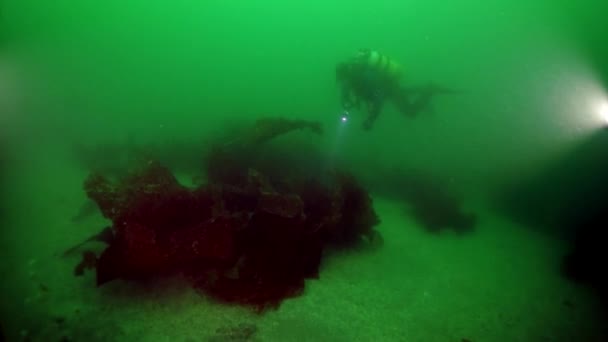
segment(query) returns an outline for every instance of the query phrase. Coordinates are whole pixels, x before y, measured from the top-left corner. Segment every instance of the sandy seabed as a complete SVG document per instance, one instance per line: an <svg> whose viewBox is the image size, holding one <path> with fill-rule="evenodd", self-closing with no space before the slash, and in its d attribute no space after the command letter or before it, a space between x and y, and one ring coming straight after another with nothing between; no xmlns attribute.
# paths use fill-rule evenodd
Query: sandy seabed
<svg viewBox="0 0 608 342"><path fill-rule="evenodd" d="M96 215L75 224L70 219L85 199L82 189L83 172L48 157L23 162L28 166L16 174L11 186L8 224L3 230L1 271L2 327L7 340L58 341L324 341L602 341L607 340L596 300L589 291L562 278L559 272L559 262L568 246L554 238L514 224L484 208L482 204L468 206L478 212L479 224L473 233L459 236L448 231L436 235L427 233L410 218L402 204L374 196L374 205L382 221L378 229L384 237L384 247L373 251L352 251L335 253L324 258L319 280L308 280L304 295L284 301L279 309L258 314L246 308L216 303L194 291L180 278L167 279L150 284L137 284L115 281L100 288L95 287L94 273L89 272L83 278L72 275L79 256L63 258L61 252L101 229L107 222Z"/></svg>

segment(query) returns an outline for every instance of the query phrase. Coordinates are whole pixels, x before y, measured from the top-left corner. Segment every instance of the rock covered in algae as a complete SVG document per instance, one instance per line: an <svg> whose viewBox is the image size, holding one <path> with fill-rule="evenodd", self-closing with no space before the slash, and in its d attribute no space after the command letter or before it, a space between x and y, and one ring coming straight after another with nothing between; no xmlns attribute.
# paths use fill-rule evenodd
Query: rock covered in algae
<svg viewBox="0 0 608 342"><path fill-rule="evenodd" d="M289 187L291 192L279 190L260 172L249 169L244 183L212 183L192 189L181 186L168 169L157 163L149 163L146 167L114 183L98 174L93 174L85 181L85 191L92 200L96 202L104 216L112 221L113 238L95 263L98 286L117 279L138 280L179 273L184 274L195 288L221 301L249 305L261 310L279 305L282 300L302 294L305 278L317 278L324 249L336 246L353 246L376 235L373 227L379 222L370 198L350 175L339 173L333 174L329 185L311 180L293 180Z"/></svg>

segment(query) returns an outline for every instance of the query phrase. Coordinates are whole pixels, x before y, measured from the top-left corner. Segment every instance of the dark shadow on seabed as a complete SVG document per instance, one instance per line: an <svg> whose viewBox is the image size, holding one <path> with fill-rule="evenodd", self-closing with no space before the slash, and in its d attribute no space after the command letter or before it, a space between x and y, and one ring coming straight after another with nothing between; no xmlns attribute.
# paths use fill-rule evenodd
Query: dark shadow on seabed
<svg viewBox="0 0 608 342"><path fill-rule="evenodd" d="M462 198L450 186L447 182L427 171L418 168L400 167L388 168L376 167L372 174L359 175L365 185L374 193L400 202L403 206L404 213L413 218L422 228L431 233L437 233L443 230L451 230L459 234L465 234L473 231L477 224L477 216L463 207Z"/></svg>
<svg viewBox="0 0 608 342"><path fill-rule="evenodd" d="M524 223L523 225L566 240L570 247L570 251L564 257L561 267L562 273L570 279L587 285L596 290L604 303L608 305L608 274L605 262L608 257L608 129L601 129L569 154L540 172L535 177L519 180L517 184L510 184L495 198L497 208L513 220Z"/></svg>

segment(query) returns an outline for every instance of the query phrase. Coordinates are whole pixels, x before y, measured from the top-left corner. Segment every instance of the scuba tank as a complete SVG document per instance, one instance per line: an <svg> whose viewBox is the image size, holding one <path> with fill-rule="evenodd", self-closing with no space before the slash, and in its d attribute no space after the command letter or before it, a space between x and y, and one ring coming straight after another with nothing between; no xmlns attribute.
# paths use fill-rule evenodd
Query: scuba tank
<svg viewBox="0 0 608 342"><path fill-rule="evenodd" d="M399 78L402 73L402 68L399 64L389 57L374 50L367 49L363 49L359 51L357 56L357 60L361 63L368 67L381 73L391 78Z"/></svg>

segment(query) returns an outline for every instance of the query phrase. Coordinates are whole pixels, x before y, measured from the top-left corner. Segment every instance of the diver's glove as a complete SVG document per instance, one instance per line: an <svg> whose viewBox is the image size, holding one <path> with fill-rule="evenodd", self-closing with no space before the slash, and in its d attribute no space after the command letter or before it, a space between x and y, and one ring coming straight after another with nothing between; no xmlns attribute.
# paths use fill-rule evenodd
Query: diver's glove
<svg viewBox="0 0 608 342"><path fill-rule="evenodd" d="M350 116L350 112L347 110L343 110L340 115L340 121L345 122L347 122L349 120Z"/></svg>

